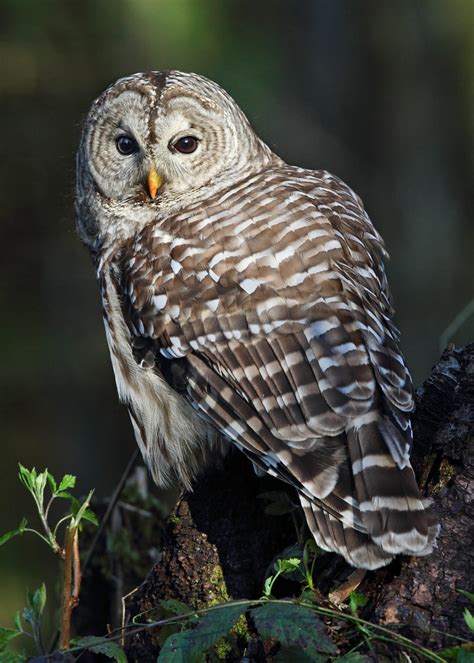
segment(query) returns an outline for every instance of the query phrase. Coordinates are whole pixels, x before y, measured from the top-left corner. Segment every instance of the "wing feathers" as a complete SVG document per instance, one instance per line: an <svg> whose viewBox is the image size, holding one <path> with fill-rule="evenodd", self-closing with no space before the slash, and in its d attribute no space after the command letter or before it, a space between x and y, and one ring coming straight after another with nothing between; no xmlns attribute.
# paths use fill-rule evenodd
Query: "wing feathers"
<svg viewBox="0 0 474 663"><path fill-rule="evenodd" d="M413 408L412 385L398 346L383 264L384 247L357 197L344 183L327 173L282 166L250 177L236 189L149 226L128 246L123 271L124 312L132 336L145 336L155 347L156 355L187 362L181 390L202 418L249 455L253 462L297 488L311 530L321 547L342 553L350 563L370 569L385 564L398 552L425 553L433 544L436 528L426 513L409 462L411 431L408 413ZM148 346L140 368L153 371L153 353Z"/></svg>

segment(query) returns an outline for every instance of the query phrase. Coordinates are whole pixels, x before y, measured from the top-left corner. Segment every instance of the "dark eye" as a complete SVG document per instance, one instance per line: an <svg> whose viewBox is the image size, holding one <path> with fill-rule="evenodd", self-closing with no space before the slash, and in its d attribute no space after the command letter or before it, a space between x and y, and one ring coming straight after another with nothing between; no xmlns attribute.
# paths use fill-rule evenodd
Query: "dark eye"
<svg viewBox="0 0 474 663"><path fill-rule="evenodd" d="M192 136L186 136L180 138L173 144L173 148L179 152L185 154L189 154L193 152L197 149L198 145L198 139Z"/></svg>
<svg viewBox="0 0 474 663"><path fill-rule="evenodd" d="M132 154L138 151L138 145L136 141L132 138L125 135L121 135L116 139L116 143L117 149L120 154L127 156Z"/></svg>

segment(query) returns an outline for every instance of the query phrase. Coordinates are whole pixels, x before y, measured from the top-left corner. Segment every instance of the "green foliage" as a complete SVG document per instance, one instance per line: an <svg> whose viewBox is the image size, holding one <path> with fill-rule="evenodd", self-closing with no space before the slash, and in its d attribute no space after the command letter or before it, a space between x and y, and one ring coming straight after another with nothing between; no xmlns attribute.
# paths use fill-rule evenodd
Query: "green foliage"
<svg viewBox="0 0 474 663"><path fill-rule="evenodd" d="M158 659L158 663L200 663L202 659L202 654L207 651L226 635L238 620L243 611L241 605L227 604L205 614L204 617L192 620L190 629L168 637L161 650Z"/></svg>
<svg viewBox="0 0 474 663"><path fill-rule="evenodd" d="M160 601L160 606L164 611L178 615L188 614L191 610L184 602L174 599L165 599Z"/></svg>
<svg viewBox="0 0 474 663"><path fill-rule="evenodd" d="M6 533L0 537L0 547L9 540L15 536L23 534L27 525L27 521L24 517L20 523L19 527L17 529L10 531Z"/></svg>
<svg viewBox="0 0 474 663"><path fill-rule="evenodd" d="M65 539L73 533L75 538L84 521L97 525L97 519L89 505L94 491L89 492L84 500L78 500L68 491L76 486L76 477L68 473L58 482L47 469L40 473L34 468L30 470L19 464L19 479L32 496L42 525L42 532L27 527L27 520L23 518L18 528L7 533L0 537L0 546L16 536L29 532L38 536L57 554L63 559L65 552L65 546L60 544L57 537L59 527L67 522ZM13 653L7 649L9 643L22 634L34 639L39 654L43 654L43 645L41 631L41 624L47 598L46 588L44 583L36 590L28 593L26 606L21 613L17 612L14 620L15 628L0 627L0 663L19 663L27 660L26 655ZM76 640L76 649L81 650L87 649L99 654L103 654L120 663L126 663L126 657L121 647L113 640L92 636ZM59 498L67 501L67 512L52 526L49 521L49 514L52 503Z"/></svg>
<svg viewBox="0 0 474 663"><path fill-rule="evenodd" d="M274 565L275 575L272 575L266 578L264 585L264 596L268 598L272 595L273 586L278 577L283 574L287 574L292 573L300 566L301 560L296 558L292 558L288 559L278 559Z"/></svg>
<svg viewBox="0 0 474 663"><path fill-rule="evenodd" d="M466 624L470 631L474 633L474 617L470 611L467 607L464 611L464 619Z"/></svg>
<svg viewBox="0 0 474 663"><path fill-rule="evenodd" d="M19 636L22 633L16 629L7 628L3 627L0 627L0 654L4 651L9 642Z"/></svg>
<svg viewBox="0 0 474 663"><path fill-rule="evenodd" d="M22 653L17 653L6 650L2 651L0 649L0 663L25 663L28 658L26 654Z"/></svg>
<svg viewBox="0 0 474 663"><path fill-rule="evenodd" d="M57 539L57 532L60 525L69 521L69 527L79 528L84 520L97 526L97 520L89 505L94 491L90 491L85 500L79 501L67 490L75 487L76 477L70 474L64 475L58 483L51 473L46 469L42 472L38 472L34 467L30 470L19 463L19 478L21 482L30 493L34 500L44 533L27 527L27 520L23 518L18 528L7 533L0 537L0 546L15 536L30 532L35 534L48 544L51 549L57 554L62 555L63 551ZM53 528L50 524L48 518L52 503L59 498L69 501L69 511L59 520ZM46 494L46 487L49 487L49 495Z"/></svg>
<svg viewBox="0 0 474 663"><path fill-rule="evenodd" d="M15 654L7 650L9 642L21 635L26 635L33 638L40 652L42 647L41 640L41 621L46 603L46 588L43 582L40 588L27 594L27 604L21 615L17 612L14 620L15 628L10 628L0 627L0 663L20 661L27 660L24 656L19 654ZM31 629L22 624L22 620L30 625Z"/></svg>
<svg viewBox="0 0 474 663"><path fill-rule="evenodd" d="M276 580L281 575L291 576L296 573L305 583L305 587L313 591L314 587L313 575L316 559L319 553L319 549L313 539L308 539L303 546L297 544L287 548L282 552L286 555L284 559L278 559L275 563L273 567L277 574L267 576L264 585L264 596L269 599L272 594L272 590ZM290 580L297 580L298 578L291 577Z"/></svg>
<svg viewBox="0 0 474 663"><path fill-rule="evenodd" d="M87 636L74 640L74 645L88 651L98 654L102 654L120 663L127 663L127 659L123 650L117 643L109 639L95 636Z"/></svg>
<svg viewBox="0 0 474 663"><path fill-rule="evenodd" d="M320 662L328 659L321 654L336 654L336 649L328 636L324 626L312 609L301 605L284 603L280 604L271 602L266 604L251 611L251 616L260 635L264 638L277 638L283 650L292 650L292 656L297 651L308 656L308 661ZM287 660L299 660L289 658Z"/></svg>
<svg viewBox="0 0 474 663"><path fill-rule="evenodd" d="M367 597L365 597L361 592L353 591L349 596L349 604L350 610L352 614L357 614L359 608L367 605L368 601Z"/></svg>

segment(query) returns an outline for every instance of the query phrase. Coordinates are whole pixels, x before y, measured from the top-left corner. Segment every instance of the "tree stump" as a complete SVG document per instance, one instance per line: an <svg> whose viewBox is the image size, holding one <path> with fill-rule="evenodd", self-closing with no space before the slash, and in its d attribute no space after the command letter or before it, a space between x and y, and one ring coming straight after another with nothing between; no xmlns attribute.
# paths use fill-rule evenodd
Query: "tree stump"
<svg viewBox="0 0 474 663"><path fill-rule="evenodd" d="M474 343L463 348L446 350L430 376L418 390L416 396L417 409L414 415L414 446L412 461L423 492L431 497L442 526L436 550L428 557L399 558L387 567L375 572L368 572L359 590L370 599L362 617L383 624L403 624L403 634L425 646L447 646L453 644L448 633L469 637L463 619L463 611L468 602L458 590L471 590L474 551L473 512L474 479L474 449L472 432L474 419ZM126 601L127 619L158 606L163 599L176 599L195 609L233 598L257 599L261 596L266 571L274 559L281 556L284 549L297 541L297 533L292 515L274 517L266 514L259 495L268 491L291 490L284 484L269 477L258 477L244 455L235 450L218 467L210 468L197 480L194 492L183 497L165 524L161 539L159 560L152 568L144 582ZM315 573L320 590L326 593L353 571L339 556L326 553L318 558ZM145 631L128 639L126 648L129 661L156 660L162 638L159 632ZM283 581L277 585L282 595L290 595L297 587Z"/></svg>

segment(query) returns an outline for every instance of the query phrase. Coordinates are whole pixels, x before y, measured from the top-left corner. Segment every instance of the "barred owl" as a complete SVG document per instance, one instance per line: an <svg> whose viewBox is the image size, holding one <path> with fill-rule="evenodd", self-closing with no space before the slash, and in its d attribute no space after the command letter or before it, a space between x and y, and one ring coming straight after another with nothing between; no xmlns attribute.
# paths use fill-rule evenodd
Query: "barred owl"
<svg viewBox="0 0 474 663"><path fill-rule="evenodd" d="M341 554L353 566L372 569L385 565L398 553L425 555L432 549L438 528L419 492L409 458L412 436L410 418L413 404L411 380L398 346L384 267L385 249L358 196L338 178L322 170L312 171L286 164L258 137L233 99L218 85L199 75L171 71L134 74L111 85L93 104L84 127L78 155L76 209L79 234L91 251L101 289L106 333L119 395L128 407L137 442L156 482L163 486L177 482L189 490L196 473L226 447L237 446L258 468L296 487L311 532L320 548Z"/></svg>

